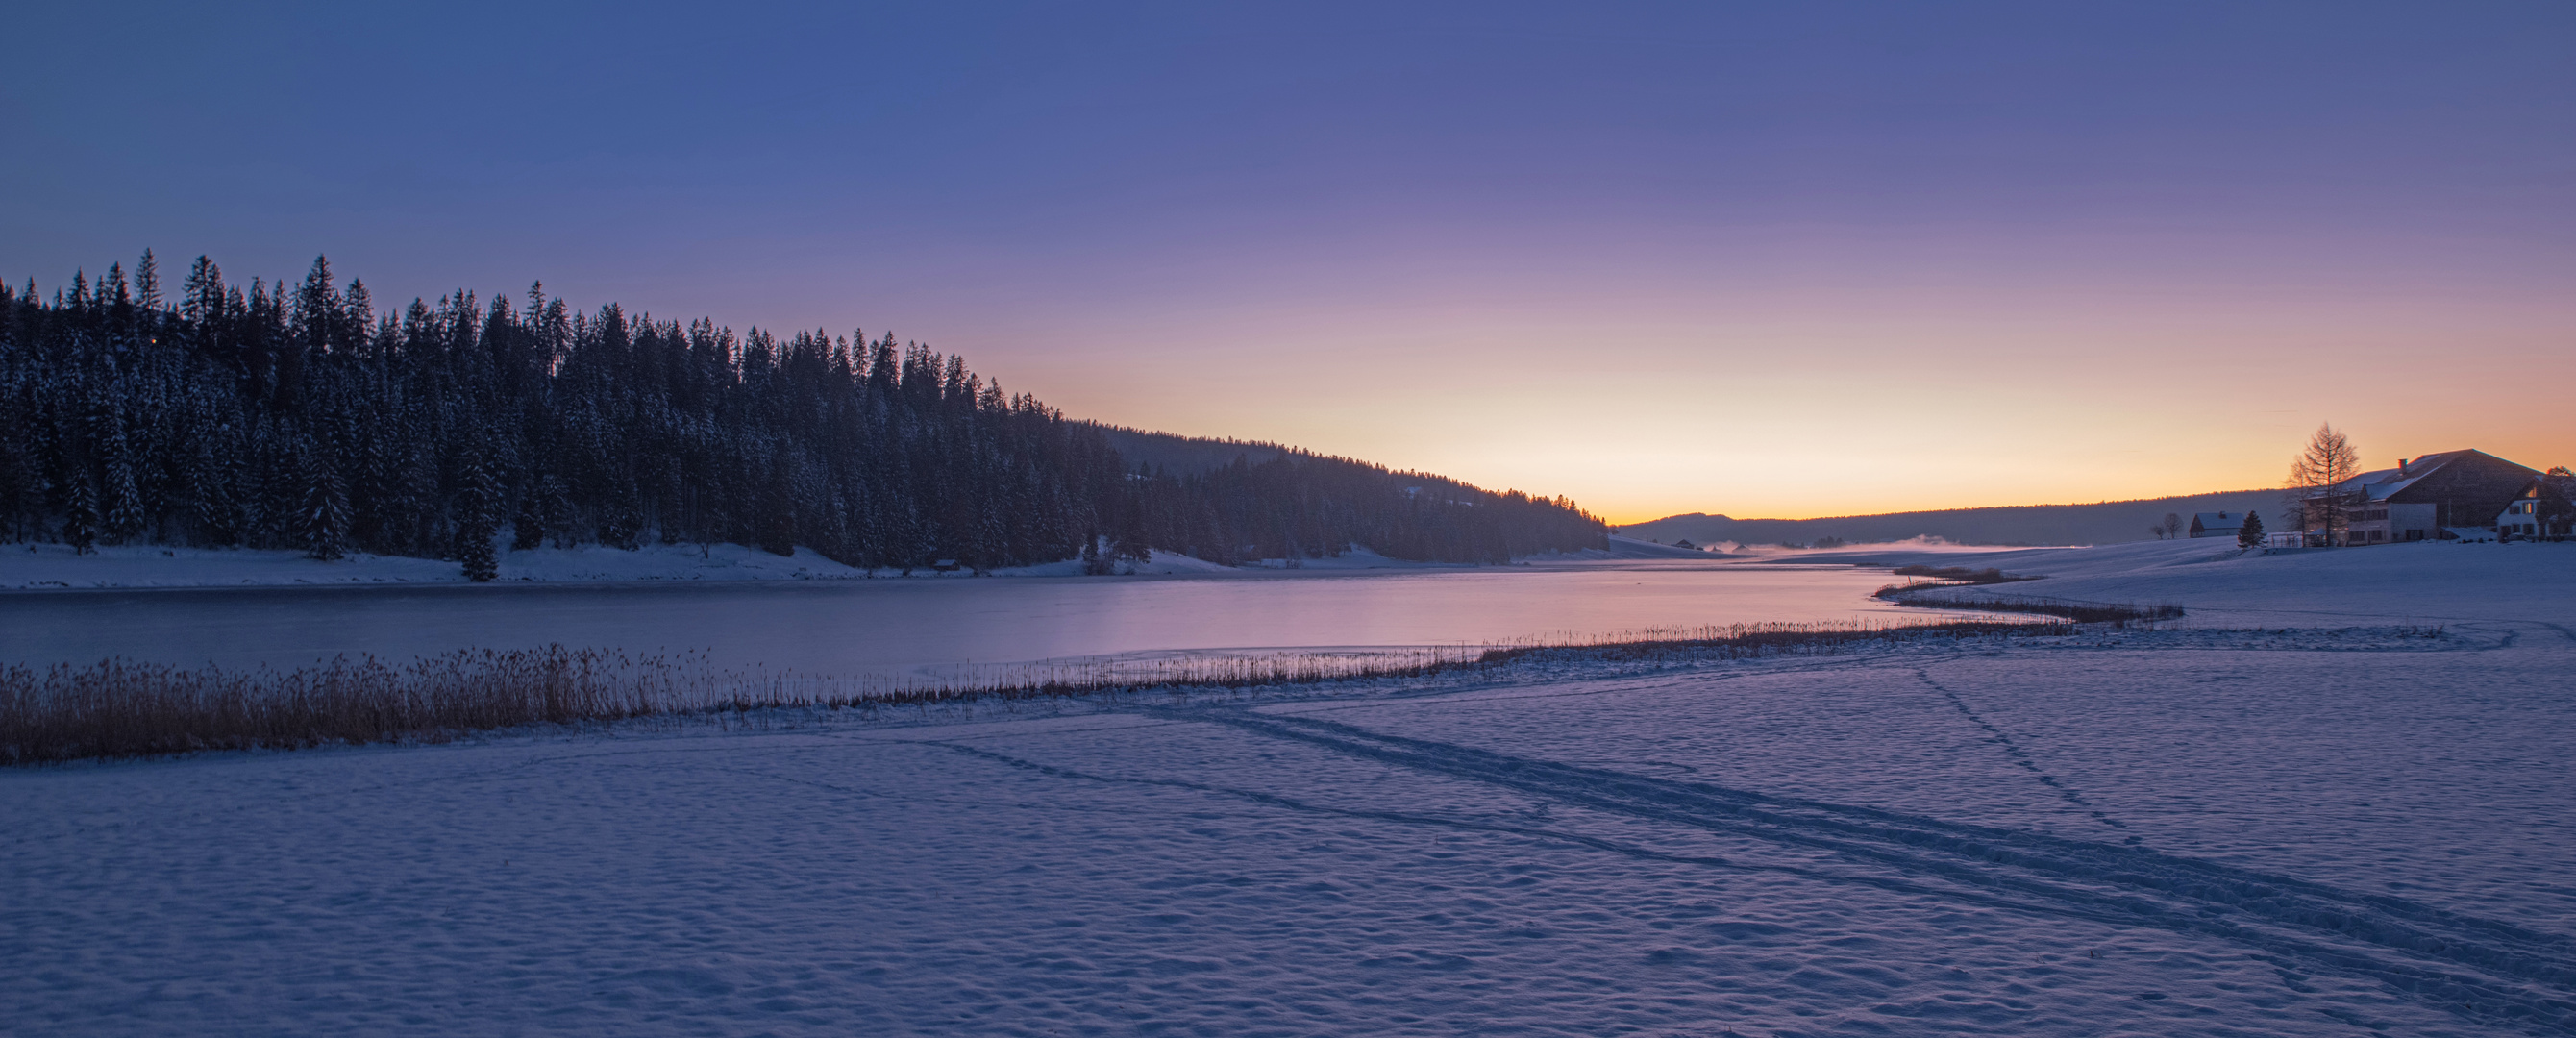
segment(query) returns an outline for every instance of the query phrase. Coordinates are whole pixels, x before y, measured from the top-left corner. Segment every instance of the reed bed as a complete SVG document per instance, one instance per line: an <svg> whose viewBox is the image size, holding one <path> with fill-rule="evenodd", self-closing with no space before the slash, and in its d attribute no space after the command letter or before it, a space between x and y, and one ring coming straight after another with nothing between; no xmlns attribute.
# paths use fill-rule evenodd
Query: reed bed
<svg viewBox="0 0 2576 1038"><path fill-rule="evenodd" d="M92 758L148 757L210 750L287 749L336 744L443 741L479 731L794 708L870 708L964 700L1074 697L1116 692L1303 685L1358 679L1417 677L1542 660L1720 661L1864 643L1993 636L2058 636L2075 632L2071 622L1979 620L1931 623L1784 623L1668 628L1475 645L1094 661L991 668L932 681L717 669L699 655L635 657L557 645L532 650L464 650L397 665L366 656L295 669L190 668L116 660L46 668L0 665L0 765L28 765Z"/></svg>
<svg viewBox="0 0 2576 1038"><path fill-rule="evenodd" d="M1979 586L1993 581L1968 582L1952 581L1920 581L1882 587L1874 596L1898 606L1976 612L2051 615L2078 623L2105 623L2123 627L2132 622L2152 622L2181 618L2186 612L2180 605L2164 604L2107 603L2040 597L1946 597L1919 599L1910 597L1913 593L1940 588Z"/></svg>

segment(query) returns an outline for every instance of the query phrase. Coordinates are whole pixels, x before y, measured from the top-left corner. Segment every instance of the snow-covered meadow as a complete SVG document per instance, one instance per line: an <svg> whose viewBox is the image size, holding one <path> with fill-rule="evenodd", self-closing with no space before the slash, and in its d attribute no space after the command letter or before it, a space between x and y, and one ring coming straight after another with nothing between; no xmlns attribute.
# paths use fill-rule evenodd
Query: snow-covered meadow
<svg viewBox="0 0 2576 1038"><path fill-rule="evenodd" d="M505 734L464 744L228 755L0 773L0 1017L14 1033L1185 1034L2511 1034L2576 1030L2575 546L2449 545L2234 557L2185 541L1976 560L2051 578L1977 591L2186 605L2182 624L2052 639L1911 645L1685 666L1559 660L1477 675L1270 691L957 708L895 717L778 714L709 725Z"/></svg>

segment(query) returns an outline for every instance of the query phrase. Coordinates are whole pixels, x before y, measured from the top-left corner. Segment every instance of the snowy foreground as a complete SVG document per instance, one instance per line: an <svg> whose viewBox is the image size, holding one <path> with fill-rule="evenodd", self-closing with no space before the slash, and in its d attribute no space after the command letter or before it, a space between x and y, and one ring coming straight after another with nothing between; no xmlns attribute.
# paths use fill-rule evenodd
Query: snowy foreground
<svg viewBox="0 0 2576 1038"><path fill-rule="evenodd" d="M512 735L458 745L217 756L0 773L0 1030L23 1034L1873 1034L2160 1035L2565 1033L2576 1028L2575 546L2447 546L2219 560L2170 544L2046 556L2052 579L2001 589L2094 599L2179 601L2195 610L2184 627L1700 665L1536 664L1474 678L1359 684L1276 695L961 708L935 716L755 716L739 727Z"/></svg>

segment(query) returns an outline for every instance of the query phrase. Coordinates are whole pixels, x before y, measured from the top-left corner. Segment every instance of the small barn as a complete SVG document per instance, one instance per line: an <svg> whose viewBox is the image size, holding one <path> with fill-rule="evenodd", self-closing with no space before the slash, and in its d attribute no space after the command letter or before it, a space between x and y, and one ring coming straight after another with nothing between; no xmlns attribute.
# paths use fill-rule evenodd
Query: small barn
<svg viewBox="0 0 2576 1038"><path fill-rule="evenodd" d="M2233 539L2238 536L2249 513L2220 511L2196 513L2189 527L2189 537L2194 538L2215 537Z"/></svg>

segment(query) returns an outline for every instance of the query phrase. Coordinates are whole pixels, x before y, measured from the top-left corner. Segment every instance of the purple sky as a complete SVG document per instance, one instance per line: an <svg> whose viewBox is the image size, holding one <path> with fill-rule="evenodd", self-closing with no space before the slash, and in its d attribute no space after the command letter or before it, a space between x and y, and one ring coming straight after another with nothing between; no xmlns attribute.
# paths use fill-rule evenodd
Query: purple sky
<svg viewBox="0 0 2576 1038"><path fill-rule="evenodd" d="M1076 415L1179 432L1270 439L1579 500L1622 521L1692 510L1775 516L2111 498L2269 485L2318 420L2346 426L2373 461L2473 445L2534 465L2576 463L2565 395L2576 359L2576 4L1500 5L1125 8L623 5L584 11L460 3L413 15L362 5L61 5L13 13L0 97L10 115L0 162L0 277L52 287L152 246L172 268L207 252L235 275L298 276L319 252L393 302L461 287L518 294L535 278L571 298L741 326L886 330L933 344Z"/></svg>

